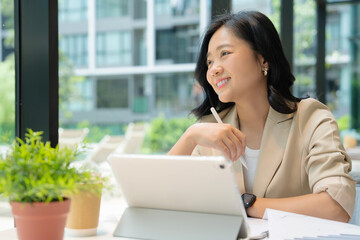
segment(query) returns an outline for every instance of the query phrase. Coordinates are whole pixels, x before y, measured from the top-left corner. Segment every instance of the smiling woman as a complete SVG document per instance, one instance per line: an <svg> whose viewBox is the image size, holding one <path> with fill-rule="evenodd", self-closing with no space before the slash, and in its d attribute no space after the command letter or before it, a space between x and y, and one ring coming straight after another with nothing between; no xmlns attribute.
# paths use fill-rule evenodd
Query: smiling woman
<svg viewBox="0 0 360 240"><path fill-rule="evenodd" d="M314 99L302 99L294 97L290 90L295 80L283 51L279 36L271 21L263 13L252 11L243 11L236 14L227 14L220 16L211 23L204 36L195 72L196 78L206 93L204 101L192 111L200 120L189 128L168 153L174 155L224 155L232 161L239 190L243 195L245 207L249 216L261 218L266 208L276 209L346 222L351 218L354 208L355 182L348 174L351 168L351 161L340 141L338 126L332 114L326 106ZM215 107L223 123L217 123L210 112L210 107ZM241 155L245 158L247 168L243 167L240 160Z"/></svg>
<svg viewBox="0 0 360 240"><path fill-rule="evenodd" d="M267 88L265 78L267 77L261 72L268 68L268 64L261 55L255 55L249 44L245 41L236 37L231 30L223 26L219 30L215 32L209 43L208 56L207 61L208 69L206 77L209 83L217 94L221 102L234 102L239 101L242 99L247 99L252 96L257 92L263 92L257 96L265 97L265 102Z"/></svg>

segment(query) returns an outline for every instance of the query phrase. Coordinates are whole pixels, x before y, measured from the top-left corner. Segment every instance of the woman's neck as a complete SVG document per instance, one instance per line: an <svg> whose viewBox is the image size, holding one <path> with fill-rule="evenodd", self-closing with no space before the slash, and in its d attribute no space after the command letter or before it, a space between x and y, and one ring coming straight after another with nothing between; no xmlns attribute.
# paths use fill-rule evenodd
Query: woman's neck
<svg viewBox="0 0 360 240"><path fill-rule="evenodd" d="M259 149L260 147L263 131L270 107L270 105L267 98L255 97L251 101L247 100L246 102L240 102L235 104L237 112L239 119L239 125L240 129L246 136L247 146L253 149Z"/></svg>
<svg viewBox="0 0 360 240"><path fill-rule="evenodd" d="M255 128L264 127L268 114L268 113L270 106L268 101L267 98L255 97L253 99L238 103L235 103L236 108L239 119L239 121L240 129L244 127L252 129Z"/></svg>

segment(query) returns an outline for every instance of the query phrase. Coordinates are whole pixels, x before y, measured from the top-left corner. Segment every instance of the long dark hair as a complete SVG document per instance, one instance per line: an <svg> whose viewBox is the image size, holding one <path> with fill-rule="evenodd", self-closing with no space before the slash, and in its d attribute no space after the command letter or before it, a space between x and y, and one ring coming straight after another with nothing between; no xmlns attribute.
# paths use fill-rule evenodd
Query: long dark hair
<svg viewBox="0 0 360 240"><path fill-rule="evenodd" d="M217 95L206 79L206 75L208 68L206 62L209 42L214 33L221 27L224 26L232 31L238 37L248 42L256 55L260 53L268 63L269 67L267 77L268 101L272 108L281 113L291 113L297 111L297 104L301 99L293 96L290 89L296 79L291 72L289 64L284 54L282 46L277 32L271 21L262 13L255 11L242 11L235 14L225 14L220 16L213 20L204 35L195 71L195 77L205 92L205 97L203 102L197 107L190 112L199 118L210 113L210 107L215 107L217 111L221 111L235 104L233 103L224 103L219 100Z"/></svg>

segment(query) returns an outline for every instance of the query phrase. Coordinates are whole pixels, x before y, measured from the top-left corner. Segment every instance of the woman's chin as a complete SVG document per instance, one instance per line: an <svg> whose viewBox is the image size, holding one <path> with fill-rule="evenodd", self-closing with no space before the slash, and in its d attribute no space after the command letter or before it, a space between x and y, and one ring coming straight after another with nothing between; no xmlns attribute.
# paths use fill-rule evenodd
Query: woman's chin
<svg viewBox="0 0 360 240"><path fill-rule="evenodd" d="M221 102L226 103L231 102L231 101L228 97L223 94L219 94L218 97Z"/></svg>

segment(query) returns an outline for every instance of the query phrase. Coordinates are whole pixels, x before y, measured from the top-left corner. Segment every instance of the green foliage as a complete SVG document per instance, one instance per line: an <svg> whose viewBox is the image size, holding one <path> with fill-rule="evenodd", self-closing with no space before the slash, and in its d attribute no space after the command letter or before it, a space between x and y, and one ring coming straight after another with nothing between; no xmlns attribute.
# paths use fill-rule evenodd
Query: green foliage
<svg viewBox="0 0 360 240"><path fill-rule="evenodd" d="M75 76L74 73L73 65L62 51L59 51L59 108L60 112L64 112L65 116L68 115L67 110L67 106L71 102L78 101L82 101L84 100L80 92L77 88L78 83L83 82L85 78L80 76Z"/></svg>
<svg viewBox="0 0 360 240"><path fill-rule="evenodd" d="M15 65L14 54L10 54L4 61L0 63L0 80L1 84L0 91L0 132L8 132L14 129L15 115Z"/></svg>
<svg viewBox="0 0 360 240"><path fill-rule="evenodd" d="M0 145L10 145L14 140L15 136L15 132L14 123L10 123L12 124L1 124L0 127Z"/></svg>
<svg viewBox="0 0 360 240"><path fill-rule="evenodd" d="M125 132L128 125L128 124L103 124L95 125L97 124L92 124L87 120L85 120L77 124L63 124L60 126L64 128L75 129L88 128L89 130L89 134L85 137L85 142L90 143L97 143L106 135L123 135Z"/></svg>
<svg viewBox="0 0 360 240"><path fill-rule="evenodd" d="M314 52L311 50L315 43L316 35L316 30L315 26L316 22L316 6L315 1L309 0L303 1L295 1L294 8L294 51L294 55L298 60L302 61L314 56Z"/></svg>
<svg viewBox="0 0 360 240"><path fill-rule="evenodd" d="M281 11L280 7L281 3L280 0L272 0L271 3L272 9L272 13L268 16L270 20L271 20L279 34L280 34L280 11Z"/></svg>
<svg viewBox="0 0 360 240"><path fill-rule="evenodd" d="M298 74L296 78L296 82L298 85L305 86L309 87L311 84L313 80L311 79L313 78L304 74Z"/></svg>
<svg viewBox="0 0 360 240"><path fill-rule="evenodd" d="M315 9L316 11L315 1L311 0L300 0L298 1L294 1L294 55L296 59L300 61L307 62L310 54L312 58L313 52L311 49L315 45L314 41L316 36L315 22L316 14ZM281 7L281 0L272 0L271 3L272 8L272 12L269 17L275 26L279 34L281 30L280 27L280 23L281 15L280 17Z"/></svg>
<svg viewBox="0 0 360 240"><path fill-rule="evenodd" d="M4 45L9 48L14 48L14 41L15 37L14 30L14 1L12 0L1 0L1 12L3 19L3 23L2 29L6 29L6 37L4 40Z"/></svg>
<svg viewBox="0 0 360 240"><path fill-rule="evenodd" d="M89 184L101 181L101 177L93 174L92 170L86 170L73 167L71 164L75 159L77 152L65 148L61 150L51 147L49 142L42 143L42 132L35 132L28 130L24 141L18 138L12 147L12 151L5 157L0 157L0 194L5 197L8 197L10 201L25 202L41 202L62 201L64 197L68 197L77 192L85 190L86 186L91 186Z"/></svg>
<svg viewBox="0 0 360 240"><path fill-rule="evenodd" d="M340 131L342 131L350 128L349 127L350 118L349 114L347 114L336 120Z"/></svg>
<svg viewBox="0 0 360 240"><path fill-rule="evenodd" d="M193 118L179 118L168 120L165 119L164 115L160 115L159 117L153 119L151 123L148 131L145 137L144 143L143 145L142 152L147 153L163 153L168 152L181 136L190 125L194 124L196 120Z"/></svg>

